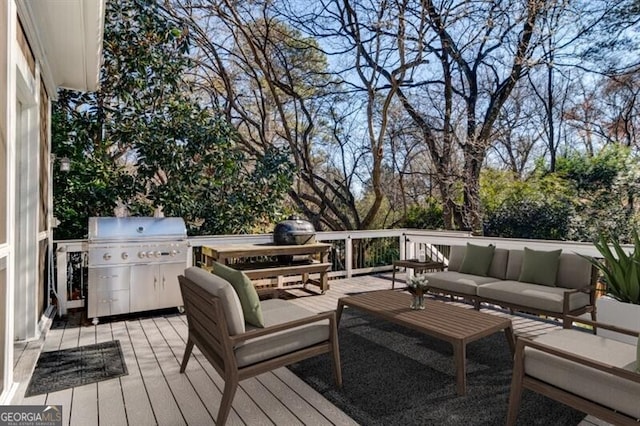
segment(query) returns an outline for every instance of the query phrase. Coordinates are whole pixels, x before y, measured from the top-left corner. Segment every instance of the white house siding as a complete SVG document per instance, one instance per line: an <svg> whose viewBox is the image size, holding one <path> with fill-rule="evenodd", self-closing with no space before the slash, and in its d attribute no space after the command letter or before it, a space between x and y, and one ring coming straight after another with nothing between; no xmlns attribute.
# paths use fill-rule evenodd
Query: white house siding
<svg viewBox="0 0 640 426"><path fill-rule="evenodd" d="M15 99L15 85L13 75L13 67L12 54L14 46L14 19L15 9L12 1L0 2L0 86L0 141L0 289L0 347L2 354L0 361L0 397L0 403L10 395L13 381L12 374L13 322L13 289L12 282L14 268L12 266L13 237L11 231L13 227L13 192L10 188L12 184L13 150L11 142L14 130L13 119Z"/></svg>
<svg viewBox="0 0 640 426"><path fill-rule="evenodd" d="M80 90L95 89L98 80L105 6L104 0L69 0L61 1L21 0L1 0L0 5L0 405L9 402L16 387L13 378L13 355L14 341L39 339L44 321L44 314L50 304L47 260L52 248L51 210L52 202L50 140L50 100L55 99L57 87L62 86Z"/></svg>

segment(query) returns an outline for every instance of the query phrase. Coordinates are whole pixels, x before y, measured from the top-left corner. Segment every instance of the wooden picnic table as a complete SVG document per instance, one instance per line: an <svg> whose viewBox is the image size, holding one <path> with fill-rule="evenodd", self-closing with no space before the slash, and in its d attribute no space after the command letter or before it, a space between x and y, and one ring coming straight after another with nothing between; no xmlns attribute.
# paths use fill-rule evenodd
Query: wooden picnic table
<svg viewBox="0 0 640 426"><path fill-rule="evenodd" d="M301 275L303 288L310 284L317 286L323 295L329 288L328 276L331 266L329 259L329 251L333 245L326 243L318 243L299 245L276 245L272 243L265 244L227 244L202 246L203 265L208 268L216 261L242 271L252 280L256 280L268 278L277 278L277 289L285 289L283 276ZM294 258L292 262L270 261L264 261L263 257L276 258ZM295 256L308 256L306 260L295 260ZM311 279L309 274L319 274L319 279ZM313 260L312 255L320 258Z"/></svg>

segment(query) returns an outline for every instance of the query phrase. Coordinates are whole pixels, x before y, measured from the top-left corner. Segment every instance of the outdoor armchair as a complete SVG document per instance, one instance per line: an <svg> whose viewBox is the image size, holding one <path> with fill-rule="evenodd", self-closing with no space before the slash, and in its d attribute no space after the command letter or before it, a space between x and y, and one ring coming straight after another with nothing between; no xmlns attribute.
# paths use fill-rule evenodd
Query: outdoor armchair
<svg viewBox="0 0 640 426"><path fill-rule="evenodd" d="M513 374L507 421L508 425L515 425L523 388L529 389L613 424L638 426L640 417L640 374L636 370L638 361L636 346L574 329L562 329L540 336L534 339L518 338L516 345ZM572 321L585 323L594 327L610 330L637 337L638 332L578 318L570 317Z"/></svg>
<svg viewBox="0 0 640 426"><path fill-rule="evenodd" d="M316 314L287 301L278 299L260 301L265 328L258 328L245 324L239 299L235 291L229 282L200 268L190 267L179 279L188 322L188 339L180 370L183 374L195 344L226 382L216 424L223 425L228 417L239 381L324 353L331 353L333 361L333 371L336 384L340 388L342 383L335 311Z"/></svg>

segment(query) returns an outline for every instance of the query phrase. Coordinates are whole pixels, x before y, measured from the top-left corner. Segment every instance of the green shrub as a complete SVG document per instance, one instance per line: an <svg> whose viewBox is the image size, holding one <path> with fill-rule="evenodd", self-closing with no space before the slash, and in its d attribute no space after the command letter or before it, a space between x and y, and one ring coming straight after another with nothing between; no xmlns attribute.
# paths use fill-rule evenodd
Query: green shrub
<svg viewBox="0 0 640 426"><path fill-rule="evenodd" d="M443 211L442 206L436 203L435 200L429 200L426 205L415 205L408 209L406 217L403 226L407 228L424 229L440 229L444 228Z"/></svg>
<svg viewBox="0 0 640 426"><path fill-rule="evenodd" d="M509 200L485 216L484 229L484 235L489 236L512 238L543 239L562 240L568 236L572 208L568 202L550 202L542 200L520 199L518 200Z"/></svg>

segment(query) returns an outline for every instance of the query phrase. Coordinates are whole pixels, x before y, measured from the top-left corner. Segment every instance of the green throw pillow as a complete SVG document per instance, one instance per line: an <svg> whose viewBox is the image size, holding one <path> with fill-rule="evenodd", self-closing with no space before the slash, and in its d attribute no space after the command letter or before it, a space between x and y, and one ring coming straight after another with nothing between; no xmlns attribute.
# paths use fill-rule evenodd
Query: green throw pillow
<svg viewBox="0 0 640 426"><path fill-rule="evenodd" d="M546 251L537 251L525 247L519 279L519 281L555 287L556 277L562 250Z"/></svg>
<svg viewBox="0 0 640 426"><path fill-rule="evenodd" d="M214 274L228 281L236 291L241 304L245 321L257 327L264 327L264 322L259 297L251 281L242 271L236 270L218 262L214 262L213 269Z"/></svg>
<svg viewBox="0 0 640 426"><path fill-rule="evenodd" d="M467 243L465 254L459 271L461 273L483 276L487 276L493 257L495 249L495 246L491 245L487 246L479 246Z"/></svg>

